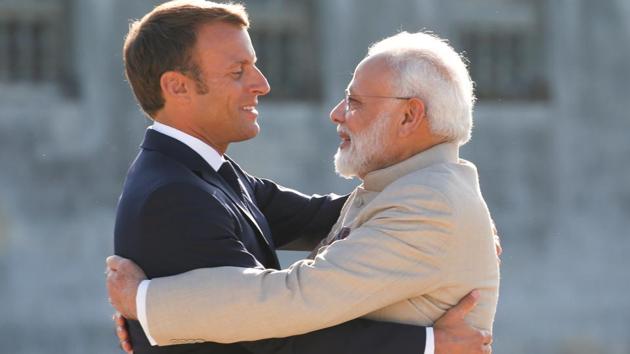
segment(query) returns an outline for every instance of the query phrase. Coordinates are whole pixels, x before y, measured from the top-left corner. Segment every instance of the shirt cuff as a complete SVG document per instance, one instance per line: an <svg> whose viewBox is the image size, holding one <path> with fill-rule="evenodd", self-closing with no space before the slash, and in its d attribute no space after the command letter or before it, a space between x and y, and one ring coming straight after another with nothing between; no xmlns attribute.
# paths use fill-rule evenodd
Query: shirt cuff
<svg viewBox="0 0 630 354"><path fill-rule="evenodd" d="M424 354L434 354L435 350L434 333L434 331L432 327L426 327L426 338Z"/></svg>
<svg viewBox="0 0 630 354"><path fill-rule="evenodd" d="M149 330L146 309L147 293L150 281L151 280L142 280L138 287L136 299L136 306L138 319L147 338L152 346L156 346L158 344L150 334Z"/></svg>

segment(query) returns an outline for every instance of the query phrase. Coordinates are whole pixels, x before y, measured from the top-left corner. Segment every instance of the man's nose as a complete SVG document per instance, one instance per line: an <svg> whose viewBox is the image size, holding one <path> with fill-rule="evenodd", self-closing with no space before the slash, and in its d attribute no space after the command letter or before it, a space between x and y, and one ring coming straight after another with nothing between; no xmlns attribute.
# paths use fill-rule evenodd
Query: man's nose
<svg viewBox="0 0 630 354"><path fill-rule="evenodd" d="M254 67L255 74L254 81L252 85L252 92L256 94L257 95L262 95L260 96L267 95L270 91L270 86L266 78L262 72L257 68L259 67Z"/></svg>
<svg viewBox="0 0 630 354"><path fill-rule="evenodd" d="M332 110L330 113L330 117L331 121L335 124L342 124L345 119L345 100L341 100Z"/></svg>

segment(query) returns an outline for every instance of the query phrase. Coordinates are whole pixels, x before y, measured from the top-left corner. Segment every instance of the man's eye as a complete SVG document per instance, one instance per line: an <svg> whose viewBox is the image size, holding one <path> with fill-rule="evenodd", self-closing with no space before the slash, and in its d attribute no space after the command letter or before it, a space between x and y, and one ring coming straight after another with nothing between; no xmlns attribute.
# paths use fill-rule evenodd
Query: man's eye
<svg viewBox="0 0 630 354"><path fill-rule="evenodd" d="M243 75L243 71L241 70L237 71L235 71L231 73L232 76L236 78L239 78Z"/></svg>
<svg viewBox="0 0 630 354"><path fill-rule="evenodd" d="M360 103L357 99L350 97L349 97L347 101L348 102L348 106L352 108L355 108L360 105Z"/></svg>

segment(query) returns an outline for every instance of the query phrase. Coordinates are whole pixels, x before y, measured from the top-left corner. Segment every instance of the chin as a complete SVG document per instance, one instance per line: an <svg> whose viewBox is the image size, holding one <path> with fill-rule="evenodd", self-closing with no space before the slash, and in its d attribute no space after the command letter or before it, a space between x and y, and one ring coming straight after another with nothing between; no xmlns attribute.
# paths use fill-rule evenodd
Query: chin
<svg viewBox="0 0 630 354"><path fill-rule="evenodd" d="M260 126L256 123L255 123L250 126L249 126L245 129L243 129L241 136L240 136L234 141L244 141L249 140L254 138L258 135L260 131Z"/></svg>
<svg viewBox="0 0 630 354"><path fill-rule="evenodd" d="M343 178L347 179L351 179L357 176L357 166L354 166L352 162L352 156L348 152L343 150L340 147L334 157L334 164L336 173Z"/></svg>
<svg viewBox="0 0 630 354"><path fill-rule="evenodd" d="M250 134L251 134L249 138L247 139L250 139L256 137L260 132L260 127L257 122L253 122L255 123L250 127Z"/></svg>

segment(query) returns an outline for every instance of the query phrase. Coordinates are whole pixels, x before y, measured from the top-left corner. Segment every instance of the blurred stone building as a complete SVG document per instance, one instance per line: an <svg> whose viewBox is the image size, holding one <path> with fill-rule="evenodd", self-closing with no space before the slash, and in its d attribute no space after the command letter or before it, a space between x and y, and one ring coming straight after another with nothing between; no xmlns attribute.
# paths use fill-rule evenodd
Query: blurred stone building
<svg viewBox="0 0 630 354"><path fill-rule="evenodd" d="M495 353L537 353L630 353L630 303L626 300L630 287L630 157L630 3L626 0L390 0L248 0L253 25L251 33L262 69L272 84L271 96L261 99L261 134L256 140L232 146L229 151L247 170L310 193L349 192L357 182L341 180L332 173L332 157L338 141L327 113L341 97L354 67L371 43L400 30L428 29L446 38L469 59L479 101L475 113L474 139L462 149L462 155L478 164L482 188L502 236L504 246L502 290L495 327ZM104 257L112 252L113 215L122 180L149 121L141 114L124 79L120 51L129 20L141 16L158 2L146 0L0 0L0 353L117 353L103 281Z"/></svg>

